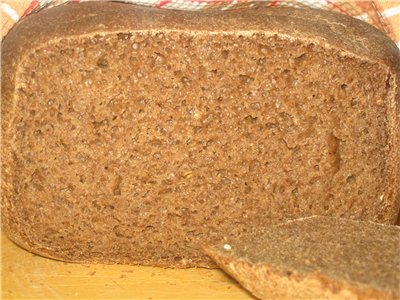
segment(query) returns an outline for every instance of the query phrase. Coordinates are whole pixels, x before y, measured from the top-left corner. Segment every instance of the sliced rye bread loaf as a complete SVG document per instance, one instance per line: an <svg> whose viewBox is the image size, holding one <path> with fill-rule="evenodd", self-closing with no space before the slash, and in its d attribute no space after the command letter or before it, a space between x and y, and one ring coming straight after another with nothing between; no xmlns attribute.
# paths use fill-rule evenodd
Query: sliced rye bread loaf
<svg viewBox="0 0 400 300"><path fill-rule="evenodd" d="M400 227L396 226L329 217L309 217L286 222L282 224L267 227L263 233L254 234L249 232L240 237L207 247L206 251L218 265L238 281L255 296L262 299L400 299Z"/></svg>
<svg viewBox="0 0 400 300"><path fill-rule="evenodd" d="M393 224L399 207L399 88L399 50L385 35L366 23L338 14L318 10L285 8L236 12L187 12L151 9L118 3L90 3L60 5L27 17L13 28L2 44L2 206L3 226L12 240L35 253L65 261L123 263L186 267L196 266L211 267L216 266L200 248L203 243L240 235L250 228L255 231L273 223L314 214L338 216Z"/></svg>

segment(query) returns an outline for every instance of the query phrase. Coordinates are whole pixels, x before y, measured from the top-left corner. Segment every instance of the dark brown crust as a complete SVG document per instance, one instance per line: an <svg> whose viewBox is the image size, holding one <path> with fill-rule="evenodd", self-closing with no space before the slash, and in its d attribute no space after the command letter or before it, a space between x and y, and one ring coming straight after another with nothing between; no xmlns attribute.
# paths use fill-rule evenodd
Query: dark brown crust
<svg viewBox="0 0 400 300"><path fill-rule="evenodd" d="M98 32L110 32L122 30L167 30L229 32L262 31L291 39L298 39L341 50L345 56L355 56L360 59L386 66L392 75L392 85L397 86L400 76L400 59L399 52L395 44L381 32L366 23L334 13L310 9L299 10L288 8L279 8L268 10L255 10L250 12L232 13L215 12L197 13L190 12L158 10L119 3L83 3L78 5L74 4L63 5L27 17L11 30L2 45L2 101L1 105L2 125L2 157L7 157L8 146L5 142L8 137L8 127L13 113L13 95L15 88L15 76L19 61L31 51L50 41L69 36L89 35ZM392 154L390 158L392 184L387 190L398 209L400 205L400 156L396 149L400 149L399 111L400 89L395 86L395 96L389 110L390 127L393 131L391 135L391 144ZM12 216L7 215L8 199L7 193L11 193L11 188L3 186L3 222L8 235L17 243L33 252L41 253L58 258L42 249L37 249L29 243L29 237L14 237L19 228L13 228ZM13 166L3 162L2 173L6 176L11 173ZM394 223L396 212L391 212L384 219Z"/></svg>
<svg viewBox="0 0 400 300"><path fill-rule="evenodd" d="M49 258L54 260L72 263L93 264L116 264L112 261L107 261L107 258L101 261L86 260L72 259L66 259L65 256L57 255L57 253L51 250L44 248L39 245L33 243L29 243L27 239L26 240L20 239L12 232L10 232L8 226L3 226L3 229L8 238L18 246L29 251L30 252L35 254L44 258ZM142 261L134 261L130 260L128 261L120 261L121 264L135 265L150 266L155 266L153 264ZM210 269L214 269L218 268L216 264L210 263L205 263L196 267ZM177 266L173 266L167 263L158 263L157 267L166 268L174 268ZM185 265L184 263L180 263L179 268L189 268L194 267L191 265Z"/></svg>
<svg viewBox="0 0 400 300"><path fill-rule="evenodd" d="M32 15L22 20L8 35L3 46L5 55L9 55L8 49L13 48L15 57L52 39L68 36L89 34L95 32L126 30L142 30L155 29L208 31L223 32L260 30L319 42L328 46L336 47L351 54L384 64L398 71L400 64L399 52L394 42L381 32L367 23L339 14L321 10L311 9L276 8L268 10L259 9L241 12L193 12L160 10L118 3L97 3L70 4L61 6Z"/></svg>

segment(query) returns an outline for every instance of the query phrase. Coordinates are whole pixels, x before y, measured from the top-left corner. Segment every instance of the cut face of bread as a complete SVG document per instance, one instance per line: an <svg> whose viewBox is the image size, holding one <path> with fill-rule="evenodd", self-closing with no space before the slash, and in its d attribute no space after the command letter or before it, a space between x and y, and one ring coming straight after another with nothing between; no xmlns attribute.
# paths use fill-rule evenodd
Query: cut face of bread
<svg viewBox="0 0 400 300"><path fill-rule="evenodd" d="M116 3L85 3L77 5L64 5L24 18L6 37L2 50L3 224L10 237L25 248L42 255L69 261L147 264L165 266L215 266L200 248L202 243L240 235L250 228L256 231L272 223L313 214L330 215L388 223L394 222L399 206L398 103L397 74L399 70L398 49L387 37L367 24L339 15L316 10L275 9L225 13L218 12L198 13L157 10Z"/></svg>
<svg viewBox="0 0 400 300"><path fill-rule="evenodd" d="M222 268L236 279L247 289L257 297L263 299L394 299L400 299L400 258L399 254L400 240L400 227L329 217L310 217L291 221L278 225L267 227L264 232L257 234L249 233L238 238L226 241L207 248L207 252L218 264Z"/></svg>

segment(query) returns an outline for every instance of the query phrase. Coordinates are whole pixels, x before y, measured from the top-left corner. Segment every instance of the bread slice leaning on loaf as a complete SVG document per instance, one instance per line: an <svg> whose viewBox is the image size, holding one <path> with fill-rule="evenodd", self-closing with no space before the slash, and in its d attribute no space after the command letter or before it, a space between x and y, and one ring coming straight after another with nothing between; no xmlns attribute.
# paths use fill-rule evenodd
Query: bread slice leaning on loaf
<svg viewBox="0 0 400 300"><path fill-rule="evenodd" d="M11 30L2 44L2 204L3 226L12 240L34 253L66 261L142 264L172 267L216 267L200 246L206 242L239 236L248 230L257 231L272 223L315 214L338 216L393 224L399 208L399 50L383 33L361 21L330 12L308 9L282 8L233 12L188 12L153 9L118 3L90 3L60 5L26 17Z"/></svg>
<svg viewBox="0 0 400 300"><path fill-rule="evenodd" d="M400 227L331 217L321 217L317 216L299 219L265 228L264 232L256 234L248 233L240 237L207 247L207 253L217 262L219 266L236 279L255 296L262 299L400 299L400 258L399 254L400 240Z"/></svg>

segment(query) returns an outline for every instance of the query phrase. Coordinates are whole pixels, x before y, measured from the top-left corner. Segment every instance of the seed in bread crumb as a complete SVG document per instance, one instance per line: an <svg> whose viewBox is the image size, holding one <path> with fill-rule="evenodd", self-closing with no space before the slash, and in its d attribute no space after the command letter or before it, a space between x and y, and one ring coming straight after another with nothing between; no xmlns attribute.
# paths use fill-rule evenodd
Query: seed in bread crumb
<svg viewBox="0 0 400 300"><path fill-rule="evenodd" d="M384 197L383 193L380 197L380 201L383 201Z"/></svg>
<svg viewBox="0 0 400 300"><path fill-rule="evenodd" d="M232 249L232 247L228 244L224 244L223 248L228 251Z"/></svg>
<svg viewBox="0 0 400 300"><path fill-rule="evenodd" d="M140 46L139 44L135 42L135 43L132 44L133 51L134 50L138 50Z"/></svg>
<svg viewBox="0 0 400 300"><path fill-rule="evenodd" d="M194 172L191 171L189 171L183 174L184 179L185 178L188 178L192 177L192 173Z"/></svg>

